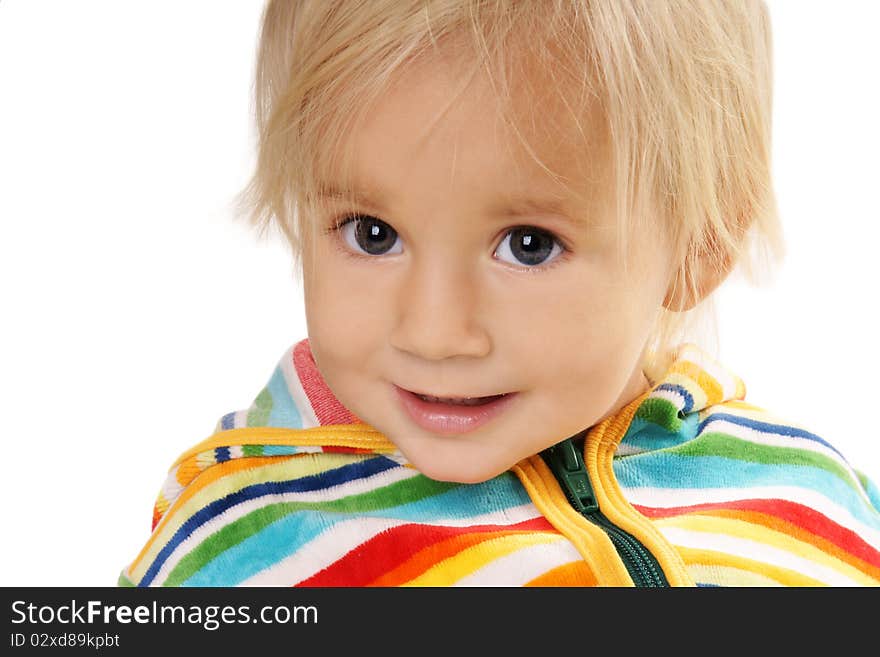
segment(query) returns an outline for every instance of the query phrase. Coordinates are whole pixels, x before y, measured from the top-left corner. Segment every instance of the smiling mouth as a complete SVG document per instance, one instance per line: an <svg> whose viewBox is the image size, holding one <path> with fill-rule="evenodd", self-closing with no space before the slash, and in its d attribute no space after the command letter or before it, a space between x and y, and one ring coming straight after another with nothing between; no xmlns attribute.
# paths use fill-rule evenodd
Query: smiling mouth
<svg viewBox="0 0 880 657"><path fill-rule="evenodd" d="M440 397L418 393L394 386L403 410L416 425L432 433L447 435L460 435L475 430L502 414L512 405L519 396L518 392L513 392L487 396L463 397Z"/></svg>

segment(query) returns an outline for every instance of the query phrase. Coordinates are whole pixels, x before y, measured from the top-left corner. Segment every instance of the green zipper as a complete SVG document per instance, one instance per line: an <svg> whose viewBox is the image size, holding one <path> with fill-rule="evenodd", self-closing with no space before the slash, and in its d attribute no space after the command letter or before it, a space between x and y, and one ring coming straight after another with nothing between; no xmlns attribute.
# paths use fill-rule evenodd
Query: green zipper
<svg viewBox="0 0 880 657"><path fill-rule="evenodd" d="M636 538L613 523L601 512L577 441L585 436L586 432L582 432L546 449L540 454L550 468L572 506L584 517L605 531L611 540L633 581L637 587L665 587L669 585L664 573L654 555Z"/></svg>

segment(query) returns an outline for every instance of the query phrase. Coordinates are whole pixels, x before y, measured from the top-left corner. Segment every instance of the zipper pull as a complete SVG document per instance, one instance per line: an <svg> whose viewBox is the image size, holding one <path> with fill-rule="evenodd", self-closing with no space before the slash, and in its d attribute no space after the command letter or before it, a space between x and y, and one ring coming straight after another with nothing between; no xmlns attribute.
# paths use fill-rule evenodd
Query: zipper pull
<svg viewBox="0 0 880 657"><path fill-rule="evenodd" d="M563 441L544 450L543 456L575 509L581 513L595 513L599 508L582 455L571 437Z"/></svg>

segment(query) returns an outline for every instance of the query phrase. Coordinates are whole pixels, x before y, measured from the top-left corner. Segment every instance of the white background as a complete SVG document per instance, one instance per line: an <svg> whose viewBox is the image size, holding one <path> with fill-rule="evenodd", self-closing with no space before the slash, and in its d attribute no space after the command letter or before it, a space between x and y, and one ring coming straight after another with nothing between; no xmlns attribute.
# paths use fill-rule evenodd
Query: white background
<svg viewBox="0 0 880 657"><path fill-rule="evenodd" d="M171 1L152 2L3 0L0 4L0 384L3 513L0 585L111 585L148 537L153 501L169 464L184 450L209 435L221 414L249 406L287 346L306 335L301 296L286 249L276 234L263 241L233 218L231 203L253 166L250 89L261 2ZM731 278L718 296L722 360L747 381L748 399L809 428L834 443L852 463L880 482L880 427L875 419L878 323L876 314L880 212L877 199L880 101L877 96L879 4L862 0L836 1L770 0L775 46L774 170L789 254L777 276L760 289Z"/></svg>

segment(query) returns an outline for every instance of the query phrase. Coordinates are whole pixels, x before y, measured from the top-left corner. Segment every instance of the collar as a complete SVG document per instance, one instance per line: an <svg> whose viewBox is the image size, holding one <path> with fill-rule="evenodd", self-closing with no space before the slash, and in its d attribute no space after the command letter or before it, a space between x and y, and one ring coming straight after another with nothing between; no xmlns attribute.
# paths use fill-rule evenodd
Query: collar
<svg viewBox="0 0 880 657"><path fill-rule="evenodd" d="M670 367L654 386L645 401L660 400L667 402L677 415L681 416L702 411L711 406L733 400L744 400L746 391L745 385L741 378L728 369L712 355L693 343L684 343L675 350Z"/></svg>

